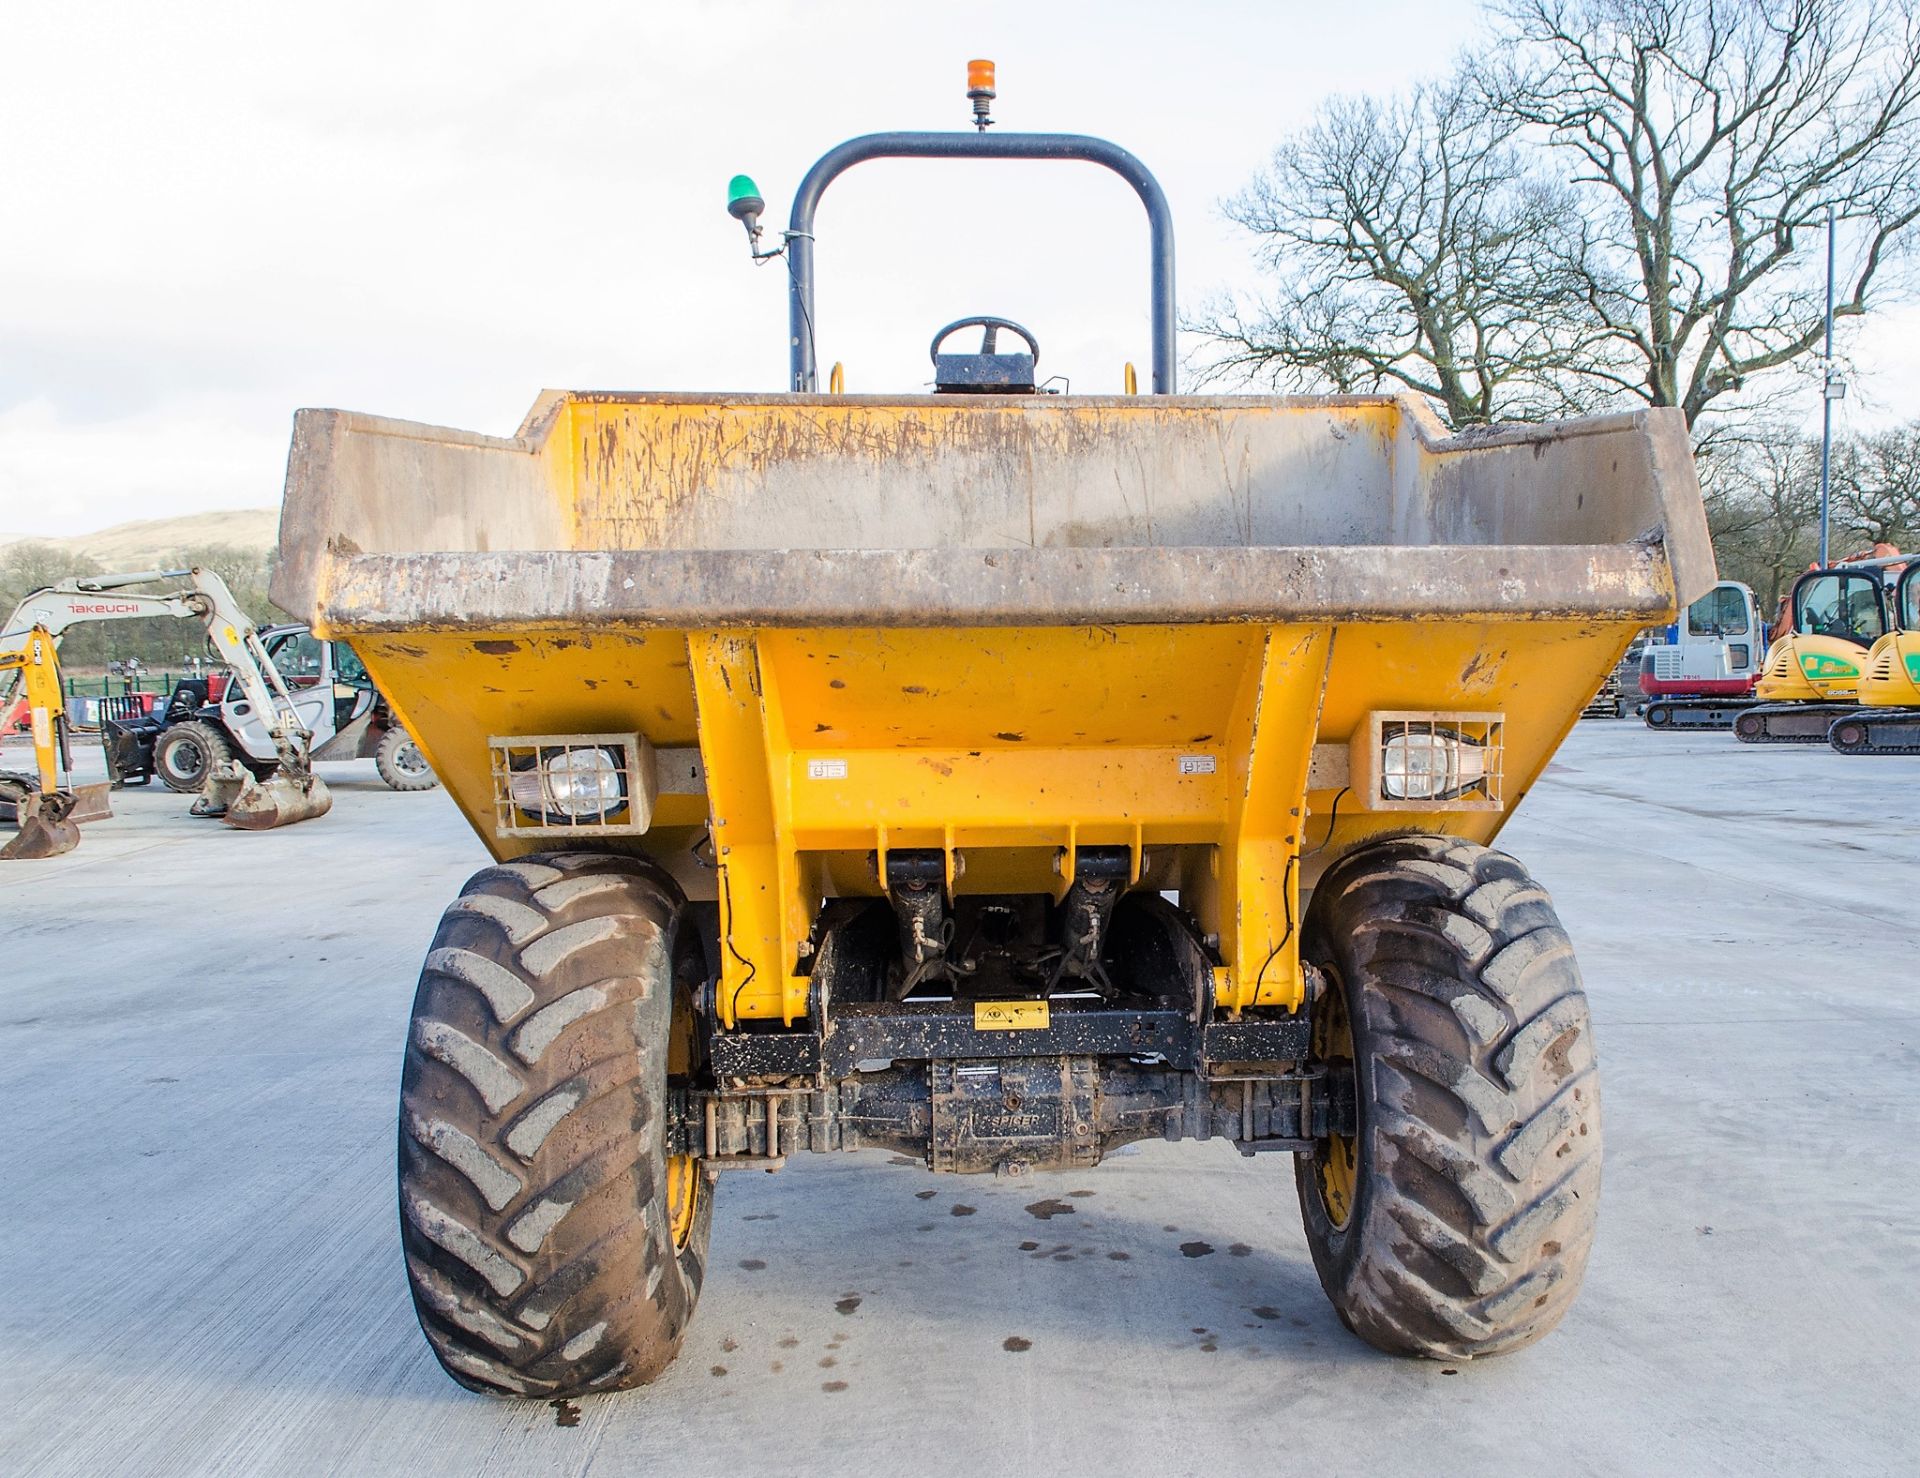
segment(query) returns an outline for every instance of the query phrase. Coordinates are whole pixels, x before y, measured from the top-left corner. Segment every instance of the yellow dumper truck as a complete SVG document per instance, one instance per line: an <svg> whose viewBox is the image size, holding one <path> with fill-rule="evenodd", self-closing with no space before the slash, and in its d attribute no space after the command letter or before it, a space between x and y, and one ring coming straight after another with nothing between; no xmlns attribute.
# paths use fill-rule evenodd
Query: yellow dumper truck
<svg viewBox="0 0 1920 1478"><path fill-rule="evenodd" d="M781 395L546 392L508 439L319 409L295 423L274 599L328 637L349 639L494 858L448 907L427 953L405 1048L398 1197L410 1286L431 1347L456 1380L482 1391L554 1398L652 1379L674 1356L702 1283L713 1203L729 1170L775 1168L802 1151L886 1150L934 1171L1083 1172L1138 1139L1223 1141L1293 1155L1309 1245L1340 1317L1388 1352L1462 1359L1523 1345L1556 1324L1576 1295L1595 1223L1602 1132L1588 1010L1566 933L1521 864L1489 846L1637 631L1672 618L1715 574L1682 420L1675 411L1447 435L1418 404L1389 397L1184 397L1175 393L1172 229L1160 190L1138 159L1079 135L887 133L826 155L802 185L782 246L761 247L759 192L736 179L731 206L760 256L787 252L792 273L791 390ZM982 319L978 353L935 345L934 393L847 395L816 385L813 211L826 184L866 159L1055 159L1115 170L1139 192L1153 229L1151 394L1049 394L1029 333Z"/></svg>

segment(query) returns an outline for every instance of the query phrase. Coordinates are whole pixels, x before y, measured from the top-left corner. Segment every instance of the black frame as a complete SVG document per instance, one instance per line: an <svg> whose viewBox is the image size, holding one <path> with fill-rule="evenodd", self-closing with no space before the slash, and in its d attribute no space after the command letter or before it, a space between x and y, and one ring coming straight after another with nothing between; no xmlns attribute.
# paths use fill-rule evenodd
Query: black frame
<svg viewBox="0 0 1920 1478"><path fill-rule="evenodd" d="M972 1003L960 1001L838 1004L832 1011L829 1029L711 1030L707 1044L711 1068L718 1079L824 1075L829 1082L851 1078L862 1061L967 1061L1069 1056L1158 1058L1172 1071L1204 1071L1218 1063L1306 1062L1311 1052L1310 1022L1305 1014L1210 1020L1196 1026L1189 1011L1177 1009L1116 1009L1058 1001L1051 1002L1049 1026L1023 1030L976 1029Z"/></svg>
<svg viewBox="0 0 1920 1478"><path fill-rule="evenodd" d="M1789 608L1794 632L1803 635L1825 635L1840 640L1850 641L1865 648L1871 646L1875 639L1864 639L1852 633L1823 633L1807 632L1802 624L1803 610L1803 591L1811 582L1828 577L1864 580L1873 586L1883 636L1891 626L1887 607L1888 592L1884 575L1877 566L1841 566L1823 567L1808 571L1797 579L1792 588Z"/></svg>
<svg viewBox="0 0 1920 1478"><path fill-rule="evenodd" d="M1075 134L887 132L852 138L821 157L804 178L794 198L787 237L789 272L790 389L798 393L818 392L817 351L814 334L814 218L821 195L833 180L853 165L878 158L962 158L1081 161L1100 165L1120 175L1132 186L1146 208L1151 233L1150 272L1153 394L1170 396L1176 392L1174 242L1171 210L1157 180L1133 154L1106 140Z"/></svg>

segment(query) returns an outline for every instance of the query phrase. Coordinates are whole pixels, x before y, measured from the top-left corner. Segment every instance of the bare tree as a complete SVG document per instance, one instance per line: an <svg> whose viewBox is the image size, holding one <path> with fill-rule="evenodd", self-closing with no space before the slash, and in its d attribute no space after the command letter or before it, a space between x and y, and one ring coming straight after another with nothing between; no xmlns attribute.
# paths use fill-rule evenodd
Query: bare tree
<svg viewBox="0 0 1920 1478"><path fill-rule="evenodd" d="M1819 443L1784 421L1757 421L1721 435L1696 450L1711 535L1723 575L1748 582L1769 609L1817 556L1819 517ZM1914 553L1920 546L1920 425L1920 421L1884 432L1840 439L1835 443L1831 484L1831 555L1835 559L1885 543Z"/></svg>
<svg viewBox="0 0 1920 1478"><path fill-rule="evenodd" d="M1836 304L1837 316L1861 315L1920 213L1920 25L1905 0L1503 0L1504 29L1479 67L1489 107L1500 120L1538 130L1568 162L1595 231L1593 307L1640 370L1635 391L1652 404L1682 407L1690 422L1755 376L1808 354L1822 339L1822 287L1811 248L1830 204L1859 245Z"/></svg>
<svg viewBox="0 0 1920 1478"><path fill-rule="evenodd" d="M1920 0L1495 0L1496 31L1453 79L1394 100L1333 100L1226 209L1254 235L1273 282L1264 296L1218 302L1189 325L1207 338L1203 379L1242 378L1299 390L1406 388L1430 397L1452 424L1553 415L1626 400L1681 408L1698 432L1702 413L1766 400L1771 372L1814 352L1822 335L1821 227L1832 205L1848 248L1835 311L1855 318L1901 283L1920 205Z"/></svg>
<svg viewBox="0 0 1920 1478"><path fill-rule="evenodd" d="M1818 551L1818 447L1797 430L1781 423L1763 423L1748 427L1742 435L1721 438L1698 460L1711 535L1723 576L1744 581L1754 589L1763 611L1770 611Z"/></svg>
<svg viewBox="0 0 1920 1478"><path fill-rule="evenodd" d="M71 628L61 642L61 662L70 674L85 673L131 656L161 670L205 653L205 634L195 623L164 617L82 624ZM181 569L202 565L220 573L247 614L262 624L289 619L266 597L271 557L267 551L212 544L177 549L150 562L161 569ZM0 620L4 620L23 596L34 590L69 578L105 573L101 563L89 556L39 541L20 541L0 548ZM159 581L147 590L179 589L180 581Z"/></svg>
<svg viewBox="0 0 1920 1478"><path fill-rule="evenodd" d="M1404 387L1431 398L1452 426L1565 413L1591 399L1611 337L1610 323L1582 301L1596 274L1585 265L1585 229L1567 189L1530 175L1512 140L1520 125L1490 116L1474 86L1459 81L1419 88L1404 100L1336 99L1323 106L1307 132L1278 150L1270 166L1227 206L1228 215L1259 238L1259 256L1277 279L1271 291L1257 301L1219 301L1191 327L1206 335L1213 352L1201 378L1241 377L1296 390L1368 391Z"/></svg>
<svg viewBox="0 0 1920 1478"><path fill-rule="evenodd" d="M1920 542L1920 421L1903 427L1845 441L1839 446L1832 475L1832 523L1863 544L1888 543L1911 553Z"/></svg>
<svg viewBox="0 0 1920 1478"><path fill-rule="evenodd" d="M11 542L0 547L0 622L5 621L21 598L32 591L69 577L101 573L99 564L86 556L73 554L59 545L29 539Z"/></svg>

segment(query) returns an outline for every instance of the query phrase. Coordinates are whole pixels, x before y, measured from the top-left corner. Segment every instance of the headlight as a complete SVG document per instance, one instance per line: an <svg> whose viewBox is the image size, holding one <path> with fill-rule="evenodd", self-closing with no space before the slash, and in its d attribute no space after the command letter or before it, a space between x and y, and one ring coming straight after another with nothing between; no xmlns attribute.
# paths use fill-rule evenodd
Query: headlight
<svg viewBox="0 0 1920 1478"><path fill-rule="evenodd" d="M1398 727L1398 731L1383 734L1380 776L1382 795L1395 800L1443 800L1460 796L1482 784L1487 775L1486 753L1482 744L1450 729Z"/></svg>
<svg viewBox="0 0 1920 1478"><path fill-rule="evenodd" d="M608 747L574 748L572 747L539 749L535 758L509 774L508 793L516 809L556 824L605 822L616 818L626 808L628 792L623 755Z"/></svg>
<svg viewBox="0 0 1920 1478"><path fill-rule="evenodd" d="M638 836L650 830L659 784L655 750L641 734L548 734L489 737L494 835L501 837L551 838L557 833L581 836ZM682 778L682 761L672 768L678 784Z"/></svg>

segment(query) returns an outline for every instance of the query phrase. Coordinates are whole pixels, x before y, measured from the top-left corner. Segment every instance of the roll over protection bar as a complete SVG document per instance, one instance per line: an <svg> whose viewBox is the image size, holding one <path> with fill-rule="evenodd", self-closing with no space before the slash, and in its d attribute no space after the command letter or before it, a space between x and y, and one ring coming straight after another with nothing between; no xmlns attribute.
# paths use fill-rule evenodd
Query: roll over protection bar
<svg viewBox="0 0 1920 1478"><path fill-rule="evenodd" d="M790 390L799 393L817 393L818 379L814 333L814 217L821 196L832 181L853 165L878 158L954 158L1075 160L1098 164L1118 174L1132 186L1146 208L1150 229L1150 283L1152 347L1152 393L1171 396L1176 390L1173 219L1163 191L1151 172L1133 154L1106 140L1083 135L1043 133L987 133L885 132L853 138L822 155L804 178L794 198L787 235L789 266Z"/></svg>

